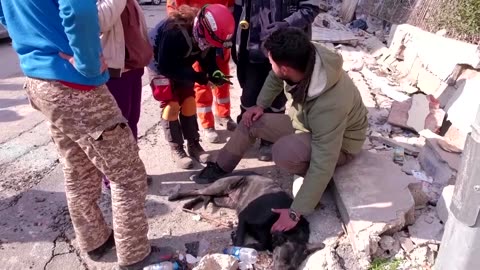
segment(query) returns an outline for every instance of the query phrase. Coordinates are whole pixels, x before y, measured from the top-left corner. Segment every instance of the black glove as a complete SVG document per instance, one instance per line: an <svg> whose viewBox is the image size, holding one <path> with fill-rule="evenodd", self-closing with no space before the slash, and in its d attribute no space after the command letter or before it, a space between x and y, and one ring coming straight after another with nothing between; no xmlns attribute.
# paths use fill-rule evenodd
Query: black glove
<svg viewBox="0 0 480 270"><path fill-rule="evenodd" d="M207 85L209 80L209 79L206 73L204 72L197 72L195 73L196 77L195 78L195 82L201 85Z"/></svg>
<svg viewBox="0 0 480 270"><path fill-rule="evenodd" d="M289 23L285 21L279 21L270 24L266 26L266 31L264 32L268 35L270 35L274 32L281 29L289 27Z"/></svg>
<svg viewBox="0 0 480 270"><path fill-rule="evenodd" d="M228 76L223 74L221 71L218 70L213 73L213 74L209 76L208 80L212 83L217 86L221 86L227 83L231 85L233 85L233 83L229 80L234 76Z"/></svg>

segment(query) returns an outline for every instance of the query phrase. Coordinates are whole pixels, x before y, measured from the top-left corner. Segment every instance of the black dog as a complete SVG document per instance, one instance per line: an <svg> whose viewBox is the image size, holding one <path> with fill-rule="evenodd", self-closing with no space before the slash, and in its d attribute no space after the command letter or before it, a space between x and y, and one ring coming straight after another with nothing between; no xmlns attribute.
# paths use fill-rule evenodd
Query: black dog
<svg viewBox="0 0 480 270"><path fill-rule="evenodd" d="M206 188L173 194L169 197L169 201L173 201L195 197L194 199L185 204L184 208L190 209L203 202L205 207L211 202L218 207L223 207L237 210L238 224L236 233L232 233L232 242L236 246L250 247L260 251L267 250L274 252L274 270L295 270L311 252L324 248L323 242L314 246L308 245L310 231L308 221L302 217L298 224L291 231L271 234L271 227L277 220L279 216L270 209L282 209L289 208L293 200L279 185L269 178L251 174L249 175L237 175L223 178L218 180ZM257 240L256 244L245 245L245 238L247 233Z"/></svg>

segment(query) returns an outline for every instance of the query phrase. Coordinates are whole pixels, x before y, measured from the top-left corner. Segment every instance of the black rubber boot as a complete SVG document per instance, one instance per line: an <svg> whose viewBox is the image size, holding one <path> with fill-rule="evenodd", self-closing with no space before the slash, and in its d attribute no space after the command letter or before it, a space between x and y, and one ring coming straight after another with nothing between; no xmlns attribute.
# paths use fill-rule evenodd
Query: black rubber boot
<svg viewBox="0 0 480 270"><path fill-rule="evenodd" d="M193 161L186 153L184 147L184 141L182 131L179 120L173 121L168 121L162 119L161 124L165 134L165 137L171 148L171 153L173 161L175 162L178 168L185 169L190 169L194 166Z"/></svg>

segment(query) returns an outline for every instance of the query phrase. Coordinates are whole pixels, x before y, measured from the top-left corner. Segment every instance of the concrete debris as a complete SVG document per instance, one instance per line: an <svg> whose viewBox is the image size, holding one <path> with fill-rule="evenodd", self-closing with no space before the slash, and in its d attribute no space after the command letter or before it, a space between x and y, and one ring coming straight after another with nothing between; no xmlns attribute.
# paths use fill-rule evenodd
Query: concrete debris
<svg viewBox="0 0 480 270"><path fill-rule="evenodd" d="M409 99L410 97L400 92L400 91L401 90L391 86L389 81L387 78L381 77L378 76L369 69L365 67L362 71L362 73L365 77L365 78L371 81L371 85L372 87L380 89L383 94L396 101L403 102Z"/></svg>
<svg viewBox="0 0 480 270"><path fill-rule="evenodd" d="M436 183L443 184L443 185L450 184L454 184L456 176L457 171L461 161L461 157L459 154L449 153L441 149L438 143L439 138L428 138L423 149L419 156L419 161L421 165L423 170L427 173L427 175L432 177Z"/></svg>
<svg viewBox="0 0 480 270"><path fill-rule="evenodd" d="M403 102L393 102L388 120L388 123L407 129L419 132L425 129L428 129L436 133L442 125L445 113L441 108L440 110L438 101L431 96L427 96L420 94L412 96L414 97Z"/></svg>
<svg viewBox="0 0 480 270"><path fill-rule="evenodd" d="M416 181L402 172L400 168L383 155L370 153L366 151L362 151L357 158L347 165L337 169L333 178L335 186L337 204L343 220L346 226L353 248L362 266L366 263L375 252L381 235L385 233L392 234L399 230L404 226L412 223L415 203L408 189L408 185ZM389 172L389 176L385 178L385 171Z"/></svg>
<svg viewBox="0 0 480 270"><path fill-rule="evenodd" d="M347 27L343 24L337 21L337 19L331 15L327 13L320 13L315 19L313 23L312 22L312 27L325 28L336 30L349 31L348 27Z"/></svg>
<svg viewBox="0 0 480 270"><path fill-rule="evenodd" d="M406 143L400 142L395 139L388 138L380 136L370 136L371 140L375 141L393 148L400 147L404 149L405 154L413 156L418 156L421 150L414 146Z"/></svg>
<svg viewBox="0 0 480 270"><path fill-rule="evenodd" d="M412 252L414 250L415 246L413 242L410 238L406 237L400 237L399 242L400 240L400 244L403 250L408 254Z"/></svg>
<svg viewBox="0 0 480 270"><path fill-rule="evenodd" d="M426 96L421 94L417 94L412 96L412 103L408 112L407 126L411 127L414 130L418 132L425 128L425 120L430 112L429 107L429 102Z"/></svg>
<svg viewBox="0 0 480 270"><path fill-rule="evenodd" d="M434 214L434 212L425 212L418 218L414 224L408 227L409 234L411 239L415 244L415 245L420 246L430 244L439 244L441 240L443 233L443 226L438 218Z"/></svg>
<svg viewBox="0 0 480 270"><path fill-rule="evenodd" d="M313 26L312 29L312 41L324 42L331 43L346 44L354 46L357 46L359 41L359 37L355 36L352 32L348 31L332 29L317 27Z"/></svg>
<svg viewBox="0 0 480 270"><path fill-rule="evenodd" d="M370 37L362 41L361 42L361 43L373 57L377 58L384 54L388 49L387 48L377 37L373 36Z"/></svg>
<svg viewBox="0 0 480 270"><path fill-rule="evenodd" d="M237 270L239 267L239 262L233 256L222 254L210 254L212 255L207 255L202 258L198 264L193 270Z"/></svg>
<svg viewBox="0 0 480 270"><path fill-rule="evenodd" d="M440 147L444 150L451 153L455 153L459 154L462 153L466 142L467 134L464 133L457 128L453 126L450 126L450 127L444 136L443 140L438 142Z"/></svg>
<svg viewBox="0 0 480 270"><path fill-rule="evenodd" d="M343 66L344 70L348 72L348 71L352 71L357 72L362 70L364 65L364 53L350 46L339 45L337 48L338 52L341 54L344 61Z"/></svg>
<svg viewBox="0 0 480 270"><path fill-rule="evenodd" d="M428 252L428 248L427 246L423 246L415 249L410 255L411 259L418 265L423 265L426 263L427 259Z"/></svg>
<svg viewBox="0 0 480 270"><path fill-rule="evenodd" d="M420 208L424 208L431 199L429 195L427 193L424 188L424 183L422 182L416 182L415 183L411 183L408 187L413 198L415 202L415 205L416 209Z"/></svg>
<svg viewBox="0 0 480 270"><path fill-rule="evenodd" d="M412 175L417 179L421 181L423 181L429 183L433 183L433 178L426 175L425 172L421 171L414 171L416 170L412 171Z"/></svg>
<svg viewBox="0 0 480 270"><path fill-rule="evenodd" d="M391 236L385 235L381 237L379 244L379 245L383 252L390 257L398 253L400 249L400 244L401 243Z"/></svg>
<svg viewBox="0 0 480 270"><path fill-rule="evenodd" d="M421 69L418 76L417 87L424 93L428 95L432 94L436 94L437 92L441 87L443 82L441 81L442 80L430 72L424 69ZM442 87L446 88L446 84Z"/></svg>
<svg viewBox="0 0 480 270"><path fill-rule="evenodd" d="M451 212L450 207L452 199L454 192L454 185L449 185L444 188L440 197L437 203L436 208L437 214L441 221L442 221L445 225Z"/></svg>
<svg viewBox="0 0 480 270"><path fill-rule="evenodd" d="M402 167L402 171L406 173L407 175L411 175L414 173L411 171L418 171L421 169L418 160L414 158L407 158L404 163Z"/></svg>

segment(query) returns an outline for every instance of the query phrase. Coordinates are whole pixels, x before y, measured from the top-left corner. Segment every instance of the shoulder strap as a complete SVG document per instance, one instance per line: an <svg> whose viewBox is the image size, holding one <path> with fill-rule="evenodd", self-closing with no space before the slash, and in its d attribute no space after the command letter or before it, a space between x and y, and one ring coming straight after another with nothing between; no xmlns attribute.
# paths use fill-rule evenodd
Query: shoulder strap
<svg viewBox="0 0 480 270"><path fill-rule="evenodd" d="M189 47L188 51L187 52L184 57L185 58L186 58L191 55L192 49L192 42L191 38L188 34L184 27L180 26L179 27L179 28L184 36L187 43Z"/></svg>

